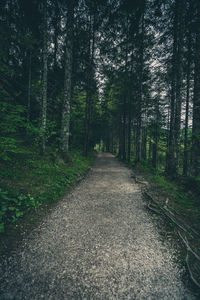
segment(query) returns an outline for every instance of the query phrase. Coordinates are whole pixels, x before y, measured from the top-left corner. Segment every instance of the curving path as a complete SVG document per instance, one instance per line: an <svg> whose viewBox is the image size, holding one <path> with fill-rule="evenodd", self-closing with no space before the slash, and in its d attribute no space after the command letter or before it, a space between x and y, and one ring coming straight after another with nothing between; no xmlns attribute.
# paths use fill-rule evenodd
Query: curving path
<svg viewBox="0 0 200 300"><path fill-rule="evenodd" d="M119 299L195 299L185 288L181 280L182 271L174 261L175 254L168 244L163 242L156 228L155 222L145 209L145 204L142 199L140 188L131 178L131 171L110 154L105 153L99 155L92 170L85 180L75 188L73 192L61 201L53 211L36 230L32 232L28 239L24 240L21 248L6 262L1 265L0 277L1 283L0 299L35 299L100 299L104 300Z"/></svg>

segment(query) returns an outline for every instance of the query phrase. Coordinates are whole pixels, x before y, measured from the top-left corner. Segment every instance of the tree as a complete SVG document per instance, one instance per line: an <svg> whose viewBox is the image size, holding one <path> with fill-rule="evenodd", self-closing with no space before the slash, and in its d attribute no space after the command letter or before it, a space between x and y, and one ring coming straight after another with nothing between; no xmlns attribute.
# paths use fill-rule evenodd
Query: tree
<svg viewBox="0 0 200 300"><path fill-rule="evenodd" d="M194 85L193 106L193 119L192 138L192 167L191 171L192 175L196 177L200 177L200 3L199 0L196 4L196 12L195 41L195 64Z"/></svg>
<svg viewBox="0 0 200 300"><path fill-rule="evenodd" d="M47 0L43 0L43 66L42 85L42 105L41 118L40 135L41 139L40 144L40 153L44 155L46 143L46 137L47 109L47 71L48 67L47 66L48 53L47 46L48 40L47 21L48 23L47 14Z"/></svg>
<svg viewBox="0 0 200 300"><path fill-rule="evenodd" d="M180 141L181 112L182 99L182 95L181 93L182 89L183 75L183 62L182 64L183 56L184 28L185 12L185 0L176 0L174 6L174 13L173 36L173 50L172 61L171 84L171 88L170 119L170 129L168 146L167 161L166 171L170 175L176 176L178 173L179 163Z"/></svg>
<svg viewBox="0 0 200 300"><path fill-rule="evenodd" d="M65 45L65 70L64 87L63 108L62 113L61 134L61 148L63 152L68 152L69 144L70 116L71 94L72 69L72 60L73 38L74 8L75 2L71 0L68 4L68 12L67 17L66 32L67 30Z"/></svg>

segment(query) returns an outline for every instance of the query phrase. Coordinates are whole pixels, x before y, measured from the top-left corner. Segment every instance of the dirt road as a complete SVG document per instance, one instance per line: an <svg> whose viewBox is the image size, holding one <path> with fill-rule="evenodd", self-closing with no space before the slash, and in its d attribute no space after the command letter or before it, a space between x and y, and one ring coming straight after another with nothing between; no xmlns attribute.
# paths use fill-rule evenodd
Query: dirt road
<svg viewBox="0 0 200 300"><path fill-rule="evenodd" d="M131 171L110 154L106 153L99 155L94 166L86 179L77 186L73 192L61 201L58 205L39 227L33 231L23 244L9 260L1 265L0 277L1 283L0 299L56 299L100 299L104 300L111 299L195 299L186 289L181 281L182 271L173 258L177 255L167 242L163 242L154 222L145 207L140 188L131 177Z"/></svg>

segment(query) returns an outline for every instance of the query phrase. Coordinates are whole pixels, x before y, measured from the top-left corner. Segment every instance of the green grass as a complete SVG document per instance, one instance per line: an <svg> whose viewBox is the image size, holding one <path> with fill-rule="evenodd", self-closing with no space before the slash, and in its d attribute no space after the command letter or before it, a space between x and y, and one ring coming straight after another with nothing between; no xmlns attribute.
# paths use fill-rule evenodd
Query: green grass
<svg viewBox="0 0 200 300"><path fill-rule="evenodd" d="M24 153L13 156L11 160L0 162L0 226L0 232L3 233L6 231L10 224L14 224L21 218L29 212L33 210L37 210L43 203L54 202L61 197L80 176L88 170L94 159L94 155L91 154L88 158L84 157L80 151L72 151L67 155L64 156L58 152L48 149L44 156L40 157L35 149L29 149Z"/></svg>
<svg viewBox="0 0 200 300"><path fill-rule="evenodd" d="M187 220L190 224L195 226L198 231L199 231L200 227L200 204L199 199L192 191L188 190L182 185L171 181L165 177L160 175L152 175L149 177L170 199L170 204L173 208L176 211L186 218Z"/></svg>

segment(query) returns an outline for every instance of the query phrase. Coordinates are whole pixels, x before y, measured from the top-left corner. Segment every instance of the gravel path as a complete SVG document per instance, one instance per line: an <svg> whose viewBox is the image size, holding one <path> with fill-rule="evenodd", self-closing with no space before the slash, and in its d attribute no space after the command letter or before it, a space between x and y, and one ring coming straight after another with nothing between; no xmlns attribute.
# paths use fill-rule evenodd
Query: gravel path
<svg viewBox="0 0 200 300"><path fill-rule="evenodd" d="M175 254L168 244L163 242L150 215L144 208L145 204L142 199L140 188L131 178L131 171L118 161L109 153L99 155L95 164L90 173L84 181L76 187L72 193L62 200L59 204L37 229L33 231L16 253L0 266L2 271L0 271L1 283L0 299L91 299L100 299L104 300L111 299L194 299L192 295L186 290L181 280L182 271L176 264L174 258Z"/></svg>

